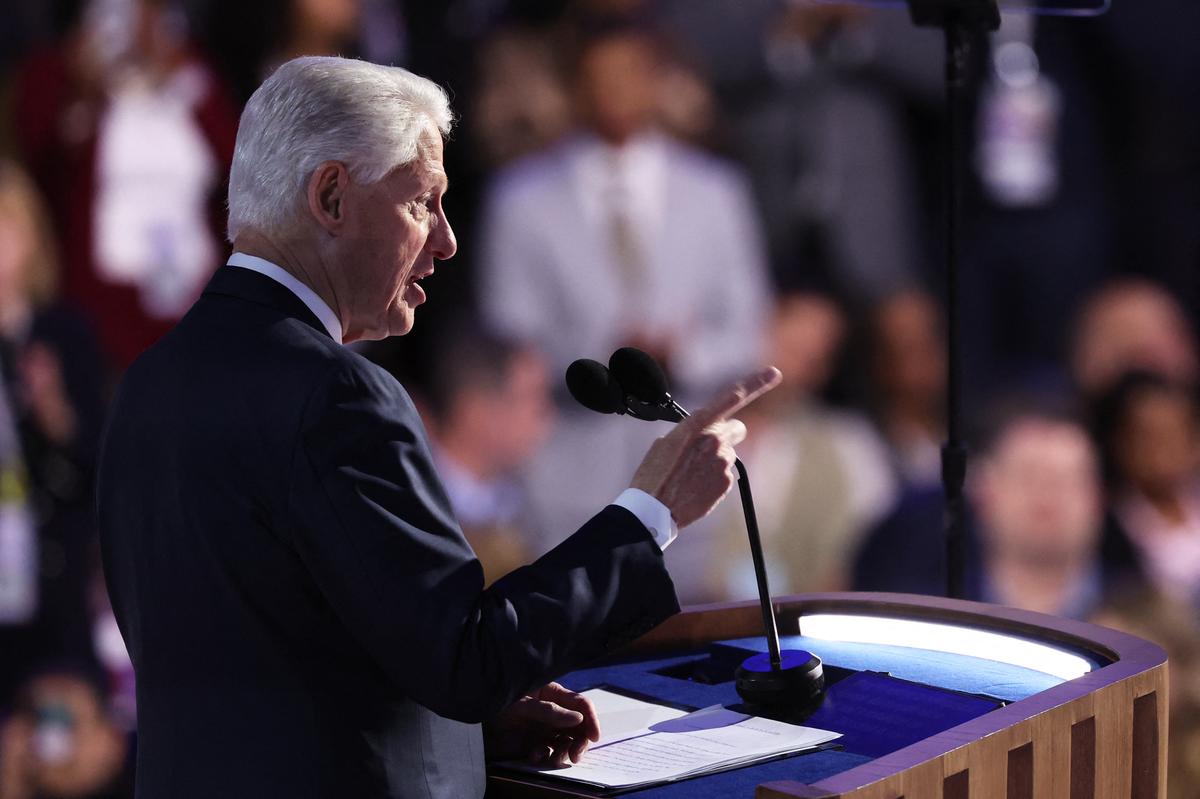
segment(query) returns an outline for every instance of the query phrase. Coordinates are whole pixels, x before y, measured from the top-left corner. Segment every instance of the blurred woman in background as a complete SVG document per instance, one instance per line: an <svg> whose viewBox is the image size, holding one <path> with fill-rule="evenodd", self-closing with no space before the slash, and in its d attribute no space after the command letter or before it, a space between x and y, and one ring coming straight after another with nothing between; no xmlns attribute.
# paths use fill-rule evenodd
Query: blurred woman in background
<svg viewBox="0 0 1200 799"><path fill-rule="evenodd" d="M62 246L62 295L90 318L108 355L122 369L170 328L193 301L227 252L224 240L224 176L229 174L238 116L206 59L194 47L180 0L86 0L59 41L31 53L19 70L13 92L13 121L17 150L45 198Z"/></svg>
<svg viewBox="0 0 1200 799"><path fill-rule="evenodd" d="M944 438L944 404L946 373L945 344L940 323L940 311L933 297L920 289L909 289L892 294L875 305L867 319L869 406L881 433L889 445L893 464L905 489L926 490L940 486L941 470L941 444Z"/></svg>
<svg viewBox="0 0 1200 799"><path fill-rule="evenodd" d="M1121 378L1098 402L1095 418L1097 437L1105 451L1112 508L1132 542L1147 576L1158 590L1176 600L1200 607L1200 412L1194 387L1152 372L1138 371Z"/></svg>
<svg viewBox="0 0 1200 799"><path fill-rule="evenodd" d="M91 519L92 476L103 411L106 372L93 335L80 317L56 303L57 254L45 209L28 176L13 163L0 161L0 500L0 651L0 707L7 701L15 683L32 662L50 657L92 662L93 654L87 597L89 580L95 569L94 528Z"/></svg>

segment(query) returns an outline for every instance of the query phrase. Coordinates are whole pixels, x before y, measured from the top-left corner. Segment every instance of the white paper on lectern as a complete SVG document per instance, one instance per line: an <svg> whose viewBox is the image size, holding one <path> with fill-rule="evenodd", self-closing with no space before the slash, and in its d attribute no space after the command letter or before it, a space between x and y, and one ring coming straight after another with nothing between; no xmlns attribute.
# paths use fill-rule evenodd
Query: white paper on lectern
<svg viewBox="0 0 1200 799"><path fill-rule="evenodd" d="M834 732L794 725L735 712L717 705L675 718L656 723L637 734L603 745L594 745L577 765L546 772L556 777L608 788L625 788L670 781L752 763L818 746L841 736Z"/></svg>
<svg viewBox="0 0 1200 799"><path fill-rule="evenodd" d="M594 748L610 744L643 733L652 725L687 715L688 711L640 700L601 688L596 688L582 692L582 696L589 698L596 710L600 725L600 740L590 745Z"/></svg>

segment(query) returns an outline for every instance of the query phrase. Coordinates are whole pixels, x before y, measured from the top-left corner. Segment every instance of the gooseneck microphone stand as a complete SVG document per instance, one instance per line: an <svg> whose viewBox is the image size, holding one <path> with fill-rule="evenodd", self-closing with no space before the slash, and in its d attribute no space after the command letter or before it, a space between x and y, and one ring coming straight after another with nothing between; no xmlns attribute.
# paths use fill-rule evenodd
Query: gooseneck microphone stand
<svg viewBox="0 0 1200 799"><path fill-rule="evenodd" d="M942 28L945 36L945 150L943 168L945 251L947 366L946 406L946 438L941 451L941 472L945 501L944 525L946 564L946 594L952 598L964 598L965 544L965 517L964 488L967 465L967 450L961 434L961 366L959 284L960 243L966 158L967 120L971 84L972 46L977 35L999 28L1000 16L996 0L908 0L911 19L917 26Z"/></svg>
<svg viewBox="0 0 1200 799"><path fill-rule="evenodd" d="M751 488L747 471L740 458L735 458L734 465L738 475L738 488L748 536L757 585L764 630L767 641L770 667L773 671L777 671L782 667L782 662L776 618L773 609L763 551ZM673 400L669 400L670 408L684 418L691 415Z"/></svg>
<svg viewBox="0 0 1200 799"><path fill-rule="evenodd" d="M782 665L776 618L773 609L762 547L751 489L747 472L741 459L737 458L734 465L738 475L738 485L749 541L756 578L765 633L768 645L770 665L773 671L778 671Z"/></svg>

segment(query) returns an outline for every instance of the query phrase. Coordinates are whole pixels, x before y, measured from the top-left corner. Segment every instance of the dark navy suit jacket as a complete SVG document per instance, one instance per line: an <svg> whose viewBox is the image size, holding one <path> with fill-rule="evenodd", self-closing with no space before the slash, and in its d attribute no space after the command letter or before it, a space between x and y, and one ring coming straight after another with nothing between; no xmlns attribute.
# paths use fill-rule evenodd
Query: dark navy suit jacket
<svg viewBox="0 0 1200 799"><path fill-rule="evenodd" d="M136 790L144 799L477 796L484 790L480 724L521 694L634 639L678 610L672 584L650 533L625 509L609 505L549 554L484 589L481 566L462 536L431 461L425 433L408 395L389 374L331 339L310 311L288 289L255 272L231 266L220 268L201 298L174 330L133 364L122 382L103 446L98 492L103 562L112 603L136 668L139 742Z"/></svg>

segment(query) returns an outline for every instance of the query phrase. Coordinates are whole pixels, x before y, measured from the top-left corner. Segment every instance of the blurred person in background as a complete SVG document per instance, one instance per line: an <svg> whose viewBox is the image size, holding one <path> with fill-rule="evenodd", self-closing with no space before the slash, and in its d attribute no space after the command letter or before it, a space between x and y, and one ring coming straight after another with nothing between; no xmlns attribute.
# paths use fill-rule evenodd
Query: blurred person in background
<svg viewBox="0 0 1200 799"><path fill-rule="evenodd" d="M358 0L209 0L203 13L199 15L202 38L240 107L277 66L293 58L306 55L358 55L364 15L364 1Z"/></svg>
<svg viewBox="0 0 1200 799"><path fill-rule="evenodd" d="M1095 609L1110 587L1136 583L1137 569L1108 539L1120 536L1105 516L1099 456L1084 427L1068 414L1019 402L1015 408L1000 410L991 435L980 438L981 453L973 460L969 482L965 598L1082 619ZM946 587L941 491L927 491L909 493L894 513L873 532L856 558L855 589L896 591L940 595Z"/></svg>
<svg viewBox="0 0 1200 799"><path fill-rule="evenodd" d="M30 55L21 68L13 97L18 149L47 200L62 243L64 299L90 315L106 351L121 369L168 329L190 304L223 254L220 212L221 188L232 154L237 118L213 72L190 44L184 14L173 0L88 0L63 39Z"/></svg>
<svg viewBox="0 0 1200 799"><path fill-rule="evenodd" d="M1196 385L1200 380L1200 358L1195 334L1179 301L1157 284L1144 278L1124 277L1107 283L1087 298L1075 323L1071 356L1071 368L1076 386L1086 399L1093 401L1109 389L1126 373L1137 370L1154 372L1174 381Z"/></svg>
<svg viewBox="0 0 1200 799"><path fill-rule="evenodd" d="M489 584L510 571L532 561L543 538L528 530L526 491L519 478L520 471L541 445L554 418L549 376L544 359L537 350L469 328L462 328L441 338L426 402L417 402L431 434L433 457L456 517L484 569L485 584Z"/></svg>
<svg viewBox="0 0 1200 799"><path fill-rule="evenodd" d="M484 41L478 59L478 80L472 129L483 165L495 169L548 148L569 131L574 121L568 61L574 44L571 22L581 14L596 13L604 3L583 3L560 24L503 25ZM673 51L672 43L663 38L658 45L668 51L659 55L650 112L657 127L678 139L698 144L706 143L712 137L716 111L710 90L689 65L682 62ZM622 5L639 6L646 5L639 1Z"/></svg>
<svg viewBox="0 0 1200 799"><path fill-rule="evenodd" d="M763 245L748 192L732 167L661 133L656 124L662 62L656 35L633 20L589 20L575 52L574 91L579 130L554 148L516 163L496 178L484 209L481 235L479 300L485 322L501 335L532 342L543 351L556 378L575 358L606 359L618 346L638 346L663 363L682 399L708 389L759 356L767 290ZM536 527L548 530L570 529L621 482L650 441L667 427L590 414L560 391L564 414L530 471ZM699 529L692 534L697 546L673 550L667 557L682 597L707 584L707 565L681 560L705 555Z"/></svg>
<svg viewBox="0 0 1200 799"><path fill-rule="evenodd" d="M842 309L829 296L806 292L786 294L777 301L768 333L769 360L785 374L779 388L742 412L750 432L738 451L751 474L758 520L773 590L779 593L842 590L849 584L850 560L863 536L890 509L896 497L896 480L888 464L887 448L866 418L825 404L820 396L832 377L847 325ZM712 563L715 583L723 589L714 598L744 598L757 595L755 577L747 549L746 529L740 503L728 502L721 509L721 546L715 550Z"/></svg>
<svg viewBox="0 0 1200 799"><path fill-rule="evenodd" d="M134 799L133 761L129 739L109 720L103 692L91 676L77 670L57 668L45 669L23 686L17 709L0 727L0 799Z"/></svg>
<svg viewBox="0 0 1200 799"><path fill-rule="evenodd" d="M92 332L79 316L55 302L58 274L57 251L46 211L29 177L12 162L0 160L0 464L0 632L0 707L10 699L15 682L34 660L62 656L89 662L93 657L87 587L96 569L95 529L91 514L94 471L107 375Z"/></svg>
<svg viewBox="0 0 1200 799"><path fill-rule="evenodd" d="M891 449L891 459L902 482L910 488L925 489L940 485L941 474L940 449L945 436L944 415L946 354L939 309L933 298L923 290L911 289L891 295L872 309L867 320L867 370L870 406L878 427Z"/></svg>
<svg viewBox="0 0 1200 799"><path fill-rule="evenodd" d="M741 120L738 129L739 156L752 174L769 237L773 267L785 285L801 274L821 273L843 296L868 303L917 278L919 259L917 181L896 90L863 75L873 56L866 42L872 34L868 10L856 5L784 2L763 33L762 45L770 90Z"/></svg>
<svg viewBox="0 0 1200 799"><path fill-rule="evenodd" d="M742 182L731 167L662 135L656 128L658 81L662 69L653 33L634 22L605 20L586 31L577 56L574 90L581 130L562 145L519 163L496 178L482 231L484 254L481 295L485 317L498 329L524 333L550 353L553 368L565 367L581 350L608 351L622 345L638 345L663 361L676 378L695 387L720 381L733 361L762 338L758 321L766 295L760 238ZM554 213L556 224L539 224L545 215Z"/></svg>
<svg viewBox="0 0 1200 799"><path fill-rule="evenodd" d="M1200 410L1194 385L1183 384L1147 371L1127 374L1098 400L1095 414L1096 434L1106 457L1111 506L1133 544L1146 575L1158 590L1175 600L1200 608Z"/></svg>
<svg viewBox="0 0 1200 799"><path fill-rule="evenodd" d="M470 123L478 157L485 168L500 168L520 158L545 150L568 131L572 123L570 91L560 64L560 46L551 31L529 27L501 29L484 42L478 57L478 83Z"/></svg>
<svg viewBox="0 0 1200 799"><path fill-rule="evenodd" d="M982 593L987 602L1081 619L1101 601L1103 587L1098 551L1103 520L1102 490L1098 455L1083 426L1066 419L1023 417L1009 424L978 464L971 485L972 504L977 514L984 567Z"/></svg>
<svg viewBox="0 0 1200 799"><path fill-rule="evenodd" d="M820 274L824 284L855 304L871 303L920 277L920 266L932 244L920 234L927 204L921 179L925 158L918 135L919 124L936 125L940 86L941 48L936 33L913 28L904 9L865 9L858 5L788 0L659 0L655 15L715 88L719 106L728 122L719 138L749 171L768 240L771 266L779 283L790 288Z"/></svg>

